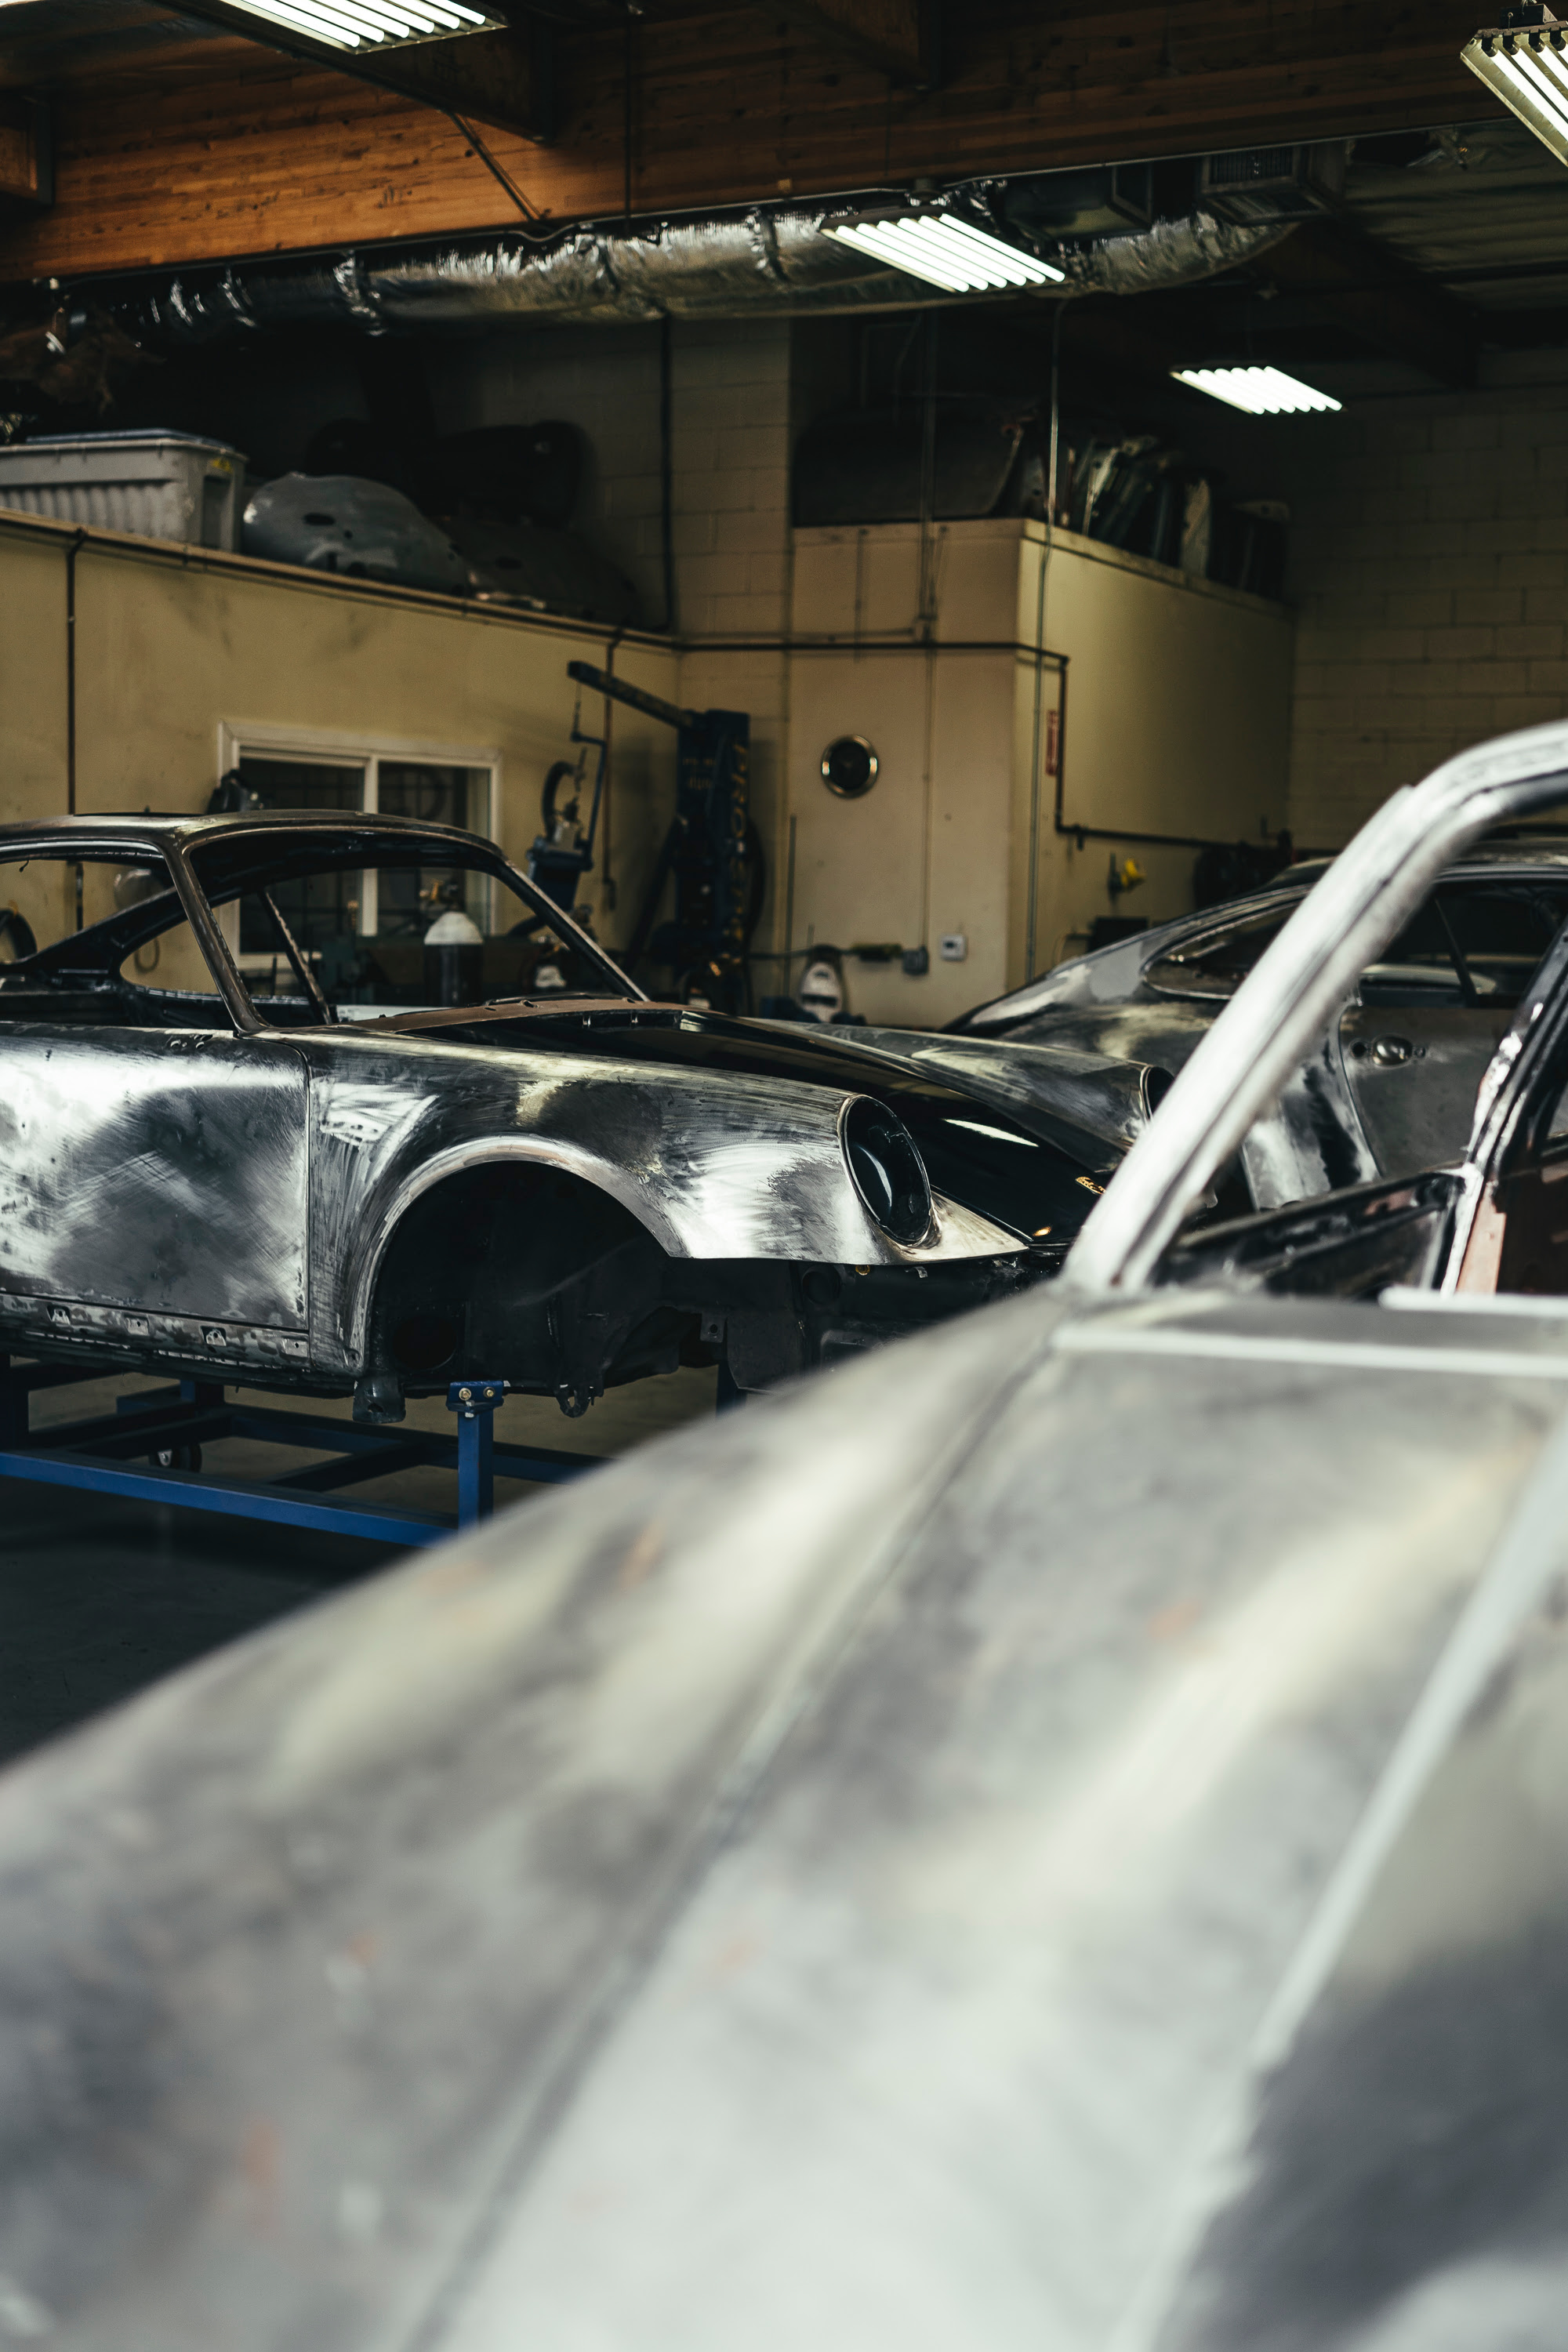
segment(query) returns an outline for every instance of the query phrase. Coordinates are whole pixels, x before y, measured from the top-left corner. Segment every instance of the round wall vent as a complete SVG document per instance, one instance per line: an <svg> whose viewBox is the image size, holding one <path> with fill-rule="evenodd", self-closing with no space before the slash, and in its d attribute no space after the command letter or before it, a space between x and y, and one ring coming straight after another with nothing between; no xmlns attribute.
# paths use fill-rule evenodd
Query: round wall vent
<svg viewBox="0 0 1568 2352"><path fill-rule="evenodd" d="M844 735L831 742L821 758L820 772L824 783L837 797L857 800L869 791L877 779L879 764L877 753L867 739L855 735Z"/></svg>

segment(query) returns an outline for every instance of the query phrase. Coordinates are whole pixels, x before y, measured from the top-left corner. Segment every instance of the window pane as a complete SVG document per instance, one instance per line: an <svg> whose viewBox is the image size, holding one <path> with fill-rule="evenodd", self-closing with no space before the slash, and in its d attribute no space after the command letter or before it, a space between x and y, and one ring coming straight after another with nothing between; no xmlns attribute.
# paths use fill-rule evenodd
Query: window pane
<svg viewBox="0 0 1568 2352"><path fill-rule="evenodd" d="M1362 1001L1368 1005L1415 1008L1424 1005L1461 1004L1468 1002L1452 952L1448 929L1436 904L1428 899L1394 940L1379 961L1364 969L1361 984Z"/></svg>
<svg viewBox="0 0 1568 2352"><path fill-rule="evenodd" d="M274 758L242 751L237 766L246 790L257 794L265 808L281 810L360 810L363 803L365 771L363 762L346 763Z"/></svg>
<svg viewBox="0 0 1568 2352"><path fill-rule="evenodd" d="M303 999L267 904L276 906L329 1000L341 1007L394 1010L473 1003L552 991L620 995L627 992L624 977L592 951L568 944L559 933L557 910L527 898L502 874L484 870L481 851L445 857L437 842L413 841L399 852L381 847L366 859L367 837L352 828L336 839L291 835L218 836L194 848L191 861L226 923L237 910L242 938L253 943L241 957L241 971L255 1001Z"/></svg>
<svg viewBox="0 0 1568 2352"><path fill-rule="evenodd" d="M1148 977L1153 986L1173 993L1211 996L1232 994L1277 937L1300 901L1292 900L1288 907L1232 925L1217 937L1213 933L1163 959L1151 969Z"/></svg>
<svg viewBox="0 0 1568 2352"><path fill-rule="evenodd" d="M1517 887L1479 887L1441 893L1444 906L1477 994L1482 1003L1510 1006L1520 1002L1538 965L1568 911L1568 892L1529 886Z"/></svg>
<svg viewBox="0 0 1568 2352"><path fill-rule="evenodd" d="M489 772L486 769L382 760L379 765L378 805L381 813L486 834L489 830Z"/></svg>

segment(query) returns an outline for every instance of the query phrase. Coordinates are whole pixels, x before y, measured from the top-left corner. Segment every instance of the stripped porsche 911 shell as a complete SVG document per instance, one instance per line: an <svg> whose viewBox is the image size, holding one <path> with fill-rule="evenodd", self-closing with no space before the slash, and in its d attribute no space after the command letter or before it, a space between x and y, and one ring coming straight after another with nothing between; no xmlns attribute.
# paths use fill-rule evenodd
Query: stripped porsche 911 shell
<svg viewBox="0 0 1568 2352"><path fill-rule="evenodd" d="M609 1384L687 1364L722 1362L739 1389L753 1389L1052 1273L1148 1109L1154 1075L1095 1059L959 1041L817 1035L651 1003L486 840L406 818L295 814L205 819L94 817L0 830L0 889L14 960L0 966L0 1346L342 1393L369 1419L398 1418L404 1398L467 1375L501 1377L579 1412Z"/></svg>

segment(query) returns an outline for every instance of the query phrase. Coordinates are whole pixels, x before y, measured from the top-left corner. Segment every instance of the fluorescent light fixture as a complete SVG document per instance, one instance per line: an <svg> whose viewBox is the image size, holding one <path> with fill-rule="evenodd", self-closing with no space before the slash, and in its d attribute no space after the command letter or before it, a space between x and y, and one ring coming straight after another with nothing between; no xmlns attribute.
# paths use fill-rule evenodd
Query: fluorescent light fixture
<svg viewBox="0 0 1568 2352"><path fill-rule="evenodd" d="M229 0L247 14L303 34L330 46L348 49L381 48L498 26L501 20L458 0Z"/></svg>
<svg viewBox="0 0 1568 2352"><path fill-rule="evenodd" d="M1461 60L1542 142L1561 163L1568 163L1568 58L1563 30L1554 22L1510 29L1499 28L1478 32L1461 52Z"/></svg>
<svg viewBox="0 0 1568 2352"><path fill-rule="evenodd" d="M912 210L859 216L825 224L826 233L946 291L965 292L1063 282L1066 272L951 213Z"/></svg>
<svg viewBox="0 0 1568 2352"><path fill-rule="evenodd" d="M1176 380L1250 414L1267 415L1340 411L1342 404L1274 368L1262 366L1171 371Z"/></svg>

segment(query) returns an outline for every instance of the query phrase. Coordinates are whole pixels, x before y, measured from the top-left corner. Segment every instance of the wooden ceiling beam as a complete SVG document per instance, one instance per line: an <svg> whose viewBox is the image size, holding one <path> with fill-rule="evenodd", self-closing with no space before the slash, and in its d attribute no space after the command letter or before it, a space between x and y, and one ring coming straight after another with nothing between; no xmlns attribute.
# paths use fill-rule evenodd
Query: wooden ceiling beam
<svg viewBox="0 0 1568 2352"><path fill-rule="evenodd" d="M0 92L0 200L30 207L47 206L53 198L52 145L49 109L43 100Z"/></svg>
<svg viewBox="0 0 1568 2352"><path fill-rule="evenodd" d="M893 86L926 89L937 82L938 0L777 0L777 12L823 45L837 47L889 78Z"/></svg>
<svg viewBox="0 0 1568 2352"><path fill-rule="evenodd" d="M1107 13L1043 13L1036 0L979 0L966 14L949 7L941 88L921 94L783 17L774 4L641 17L634 44L618 29L559 35L559 139L545 149L505 130L486 140L536 213L556 220L620 217L627 205L653 214L973 176L1470 121L1489 103L1458 58L1472 16L1394 0L1274 0L1265 20L1247 0L1138 0ZM237 41L215 40L196 69L159 78L144 52L134 71L61 85L57 107L57 204L37 223L0 229L0 279L92 273L503 227L518 215L463 135L429 103ZM490 126L495 101L454 109ZM627 56L637 70L627 108ZM449 46L475 51L482 35Z"/></svg>

